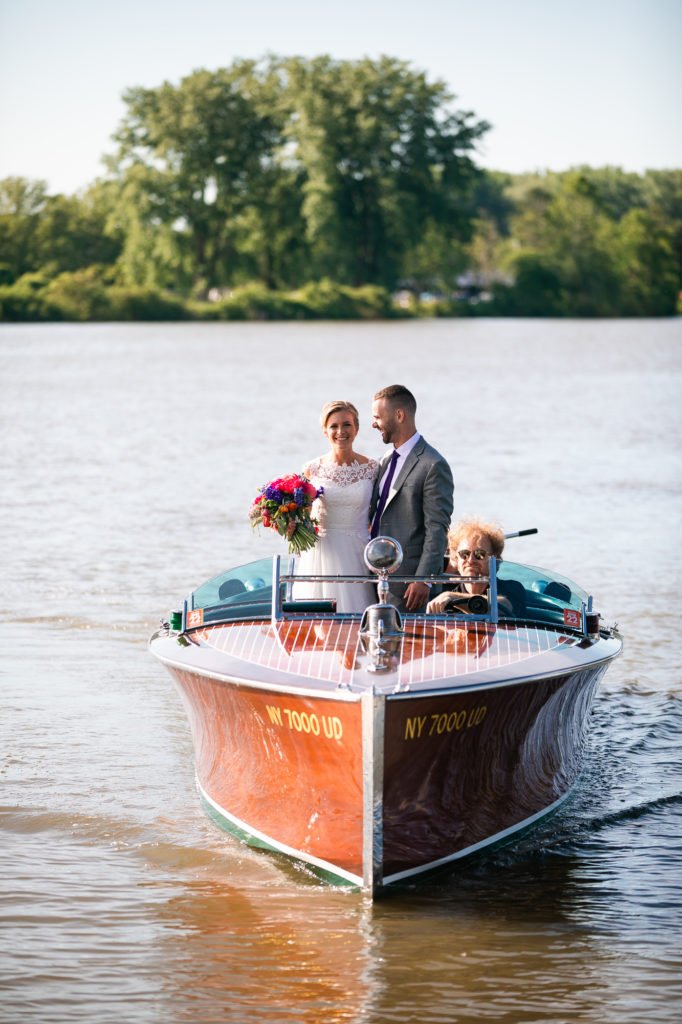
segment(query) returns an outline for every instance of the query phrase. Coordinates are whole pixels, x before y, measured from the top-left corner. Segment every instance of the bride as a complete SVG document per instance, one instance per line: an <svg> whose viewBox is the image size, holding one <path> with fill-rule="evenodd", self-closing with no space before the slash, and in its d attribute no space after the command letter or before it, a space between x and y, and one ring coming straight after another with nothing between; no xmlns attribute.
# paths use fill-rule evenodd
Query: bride
<svg viewBox="0 0 682 1024"><path fill-rule="evenodd" d="M316 545L300 555L296 571L300 575L368 575L362 554L368 541L369 506L374 481L379 469L379 462L354 451L353 444L360 428L357 408L348 401L337 400L327 403L323 408L319 419L330 446L329 452L307 464L302 473L325 492L313 504L313 514L319 521L319 533ZM376 602L376 588L371 584L342 584L301 582L294 585L294 598L336 599L338 612L362 612L367 606Z"/></svg>

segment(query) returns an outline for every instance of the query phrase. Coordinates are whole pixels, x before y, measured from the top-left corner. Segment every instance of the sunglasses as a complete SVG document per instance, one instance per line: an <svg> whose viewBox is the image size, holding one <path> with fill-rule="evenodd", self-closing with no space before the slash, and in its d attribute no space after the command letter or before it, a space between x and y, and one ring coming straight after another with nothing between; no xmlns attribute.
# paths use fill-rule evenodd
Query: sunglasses
<svg viewBox="0 0 682 1024"><path fill-rule="evenodd" d="M490 552L478 548L472 551L467 549L459 550L457 553L458 557L463 561L472 558L478 561L482 561L485 559L490 557Z"/></svg>

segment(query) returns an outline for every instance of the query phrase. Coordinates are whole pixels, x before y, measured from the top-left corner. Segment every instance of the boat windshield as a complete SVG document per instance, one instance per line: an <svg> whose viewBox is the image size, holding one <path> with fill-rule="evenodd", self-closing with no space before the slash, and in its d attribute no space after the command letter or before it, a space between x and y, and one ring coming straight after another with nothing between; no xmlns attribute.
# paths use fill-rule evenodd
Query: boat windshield
<svg viewBox="0 0 682 1024"><path fill-rule="evenodd" d="M193 592L188 603L190 609L200 608L204 610L204 622L241 618L269 616L271 611L272 589L272 556L232 568L207 581Z"/></svg>
<svg viewBox="0 0 682 1024"><path fill-rule="evenodd" d="M505 610L503 600L500 604L500 618L509 617L561 624L565 621L564 611L568 608L580 613L583 604L588 605L588 594L570 579L555 572L529 565L505 561L498 563L497 581L499 597L508 599L512 607L511 613Z"/></svg>
<svg viewBox="0 0 682 1024"><path fill-rule="evenodd" d="M565 608L580 611L583 603L587 604L588 594L565 576L537 567L503 560L498 565L497 579L499 596L508 600L513 610L505 612L504 601L500 605L500 616L539 621L563 623ZM269 617L271 612L273 558L268 557L229 569L204 583L191 594L188 603L189 609L203 608L203 622Z"/></svg>

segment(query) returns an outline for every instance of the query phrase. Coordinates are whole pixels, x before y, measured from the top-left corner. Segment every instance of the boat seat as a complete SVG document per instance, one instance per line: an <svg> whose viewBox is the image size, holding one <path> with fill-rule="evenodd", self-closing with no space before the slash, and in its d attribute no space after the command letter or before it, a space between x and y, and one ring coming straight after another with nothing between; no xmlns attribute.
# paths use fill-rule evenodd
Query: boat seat
<svg viewBox="0 0 682 1024"><path fill-rule="evenodd" d="M239 594L246 592L246 588L240 580L236 579L228 579L221 584L218 593L219 598L221 601Z"/></svg>
<svg viewBox="0 0 682 1024"><path fill-rule="evenodd" d="M572 596L570 588L565 584L555 580L548 583L543 592L545 596L552 597L557 599L565 603L569 603Z"/></svg>
<svg viewBox="0 0 682 1024"><path fill-rule="evenodd" d="M526 596L524 586L519 581L497 578L497 587L498 597L505 599L499 603L499 613L501 617L525 618L527 615ZM509 614L508 608L511 607L511 614Z"/></svg>

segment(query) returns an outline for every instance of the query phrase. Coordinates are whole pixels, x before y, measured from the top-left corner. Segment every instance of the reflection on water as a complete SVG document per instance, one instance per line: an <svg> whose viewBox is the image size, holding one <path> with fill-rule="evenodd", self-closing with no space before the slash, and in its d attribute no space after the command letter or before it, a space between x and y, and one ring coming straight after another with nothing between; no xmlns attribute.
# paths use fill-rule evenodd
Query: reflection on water
<svg viewBox="0 0 682 1024"><path fill-rule="evenodd" d="M269 1022L280 1024L506 1021L673 1022L680 1000L682 758L678 744L682 719L676 596L680 585L680 329L677 321L628 323L458 322L389 325L75 325L1 328L0 527L4 535L0 733L0 1021ZM329 887L280 858L252 851L216 830L198 807L188 726L170 680L146 652L146 638L171 603L226 565L271 553L277 542L252 534L245 515L257 484L322 452L316 414L323 401L342 393L362 410L361 449L380 455L380 438L368 428L369 398L384 383L390 358L391 378L415 387L421 428L454 465L457 511L497 516L509 530L538 526L537 538L509 542L509 557L555 568L590 589L603 613L618 620L626 640L625 655L609 671L595 703L586 768L575 796L531 835L434 878L405 886L374 905L357 893Z"/></svg>
<svg viewBox="0 0 682 1024"><path fill-rule="evenodd" d="M302 889L298 892L296 910L292 914L291 891L275 889L250 896L230 885L213 880L192 884L161 908L161 919L169 930L164 940L165 953L177 964L172 976L167 978L163 993L170 1006L183 1007L176 1020L201 1020L210 1015L224 1021L267 1020L294 1022L303 1019L321 1024L357 1020L371 995L368 973L369 957L358 924L363 912L355 901L337 895ZM201 963L202 986L198 989L196 964Z"/></svg>

